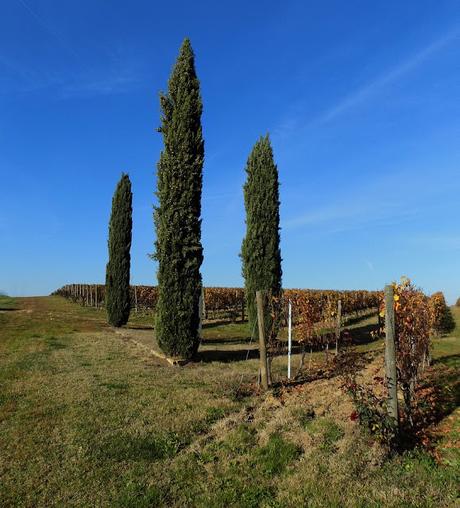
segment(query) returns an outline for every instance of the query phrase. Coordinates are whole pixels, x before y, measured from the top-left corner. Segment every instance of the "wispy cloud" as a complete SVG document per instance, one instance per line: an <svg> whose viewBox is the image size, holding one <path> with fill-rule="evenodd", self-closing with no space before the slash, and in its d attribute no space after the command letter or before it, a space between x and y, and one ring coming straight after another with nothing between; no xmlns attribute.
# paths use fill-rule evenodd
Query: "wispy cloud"
<svg viewBox="0 0 460 508"><path fill-rule="evenodd" d="M282 222L283 229L288 230L321 228L323 232L334 233L358 229L371 226L377 227L403 223L420 218L420 213L432 214L444 209L446 203L451 203L452 197L457 195L460 188L459 179L447 178L447 175L456 176L456 168L444 173L444 178L433 179L432 171L424 171L420 166L402 170L394 167L391 171L383 171L381 176L360 184L355 183L338 194L331 195L328 204L316 206L312 205L295 211L292 215Z"/></svg>
<svg viewBox="0 0 460 508"><path fill-rule="evenodd" d="M62 98L66 99L78 96L84 96L107 95L123 93L131 91L139 85L140 81L138 76L127 74L116 75L116 74L99 79L84 79L72 81L64 84L61 88Z"/></svg>
<svg viewBox="0 0 460 508"><path fill-rule="evenodd" d="M412 242L420 246L428 247L434 250L460 250L460 235L456 234L440 234L435 233L431 234L425 234L416 236L412 238Z"/></svg>
<svg viewBox="0 0 460 508"><path fill-rule="evenodd" d="M329 123L354 108L369 101L388 86L398 81L422 65L438 52L456 40L460 38L460 28L457 24L453 29L438 39L432 42L402 62L389 69L377 76L372 80L343 98L334 105L324 111L315 118L309 122L305 123L305 119L304 102L301 100L297 101L290 116L284 119L276 126L272 130L274 136L283 139L289 136L300 127L302 130Z"/></svg>
<svg viewBox="0 0 460 508"><path fill-rule="evenodd" d="M139 87L143 73L134 58L128 57L124 58L113 48L109 48L104 52L103 66L91 66L85 56L76 51L68 39L44 17L32 8L26 0L16 0L21 7L47 35L51 37L54 46L59 48L72 57L68 62L67 67L50 71L37 66L23 64L6 55L0 55L0 65L7 69L8 74L4 74L0 81L0 94L20 93L18 94L32 93L45 89L53 89L54 96L64 100L78 96L91 96L117 94L131 91Z"/></svg>
<svg viewBox="0 0 460 508"><path fill-rule="evenodd" d="M457 27L446 35L435 41L413 55L408 59L378 77L361 88L354 92L327 111L317 119L317 122L324 123L331 121L340 115L369 99L380 90L389 85L397 81L404 76L417 68L437 52L459 37L460 33L459 28Z"/></svg>
<svg viewBox="0 0 460 508"><path fill-rule="evenodd" d="M127 93L139 88L144 81L140 75L127 69L108 68L91 71L85 69L70 73L64 71L51 73L37 73L32 70L20 72L18 68L6 64L6 60L0 54L0 64L8 66L11 70L15 69L14 75L0 77L0 95L36 93L48 89L52 90L54 97L62 100L81 97Z"/></svg>
<svg viewBox="0 0 460 508"><path fill-rule="evenodd" d="M349 200L318 209L313 210L284 221L282 225L283 229L295 229L305 227L319 227L323 228L327 227L328 232L340 232L367 227L371 224L383 226L410 220L416 216L417 212L414 208L390 201L363 199L358 200Z"/></svg>
<svg viewBox="0 0 460 508"><path fill-rule="evenodd" d="M33 9L30 6L25 0L17 0L23 7L38 24L43 30L59 42L59 44L63 47L72 55L77 58L81 58L80 57L73 47L69 45L65 39L58 31Z"/></svg>
<svg viewBox="0 0 460 508"><path fill-rule="evenodd" d="M370 271L375 271L374 265L371 261L366 259L365 262Z"/></svg>

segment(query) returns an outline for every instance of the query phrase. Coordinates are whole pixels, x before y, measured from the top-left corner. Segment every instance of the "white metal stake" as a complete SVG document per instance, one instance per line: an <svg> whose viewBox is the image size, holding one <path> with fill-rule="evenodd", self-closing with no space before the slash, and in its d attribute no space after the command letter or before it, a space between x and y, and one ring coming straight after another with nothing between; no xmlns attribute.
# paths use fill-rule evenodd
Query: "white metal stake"
<svg viewBox="0 0 460 508"><path fill-rule="evenodd" d="M288 379L291 379L291 356L292 336L292 329L291 308L291 302L289 299L288 308Z"/></svg>

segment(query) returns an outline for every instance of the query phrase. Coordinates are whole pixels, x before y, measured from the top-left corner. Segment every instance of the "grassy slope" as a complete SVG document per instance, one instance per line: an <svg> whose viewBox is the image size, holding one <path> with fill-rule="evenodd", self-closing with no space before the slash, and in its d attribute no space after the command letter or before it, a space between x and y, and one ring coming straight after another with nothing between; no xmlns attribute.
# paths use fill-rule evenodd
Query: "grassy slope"
<svg viewBox="0 0 460 508"><path fill-rule="evenodd" d="M103 312L76 306L57 297L8 300L0 299L0 506L94 506L454 506L459 467L448 445L455 441L455 424L446 419L440 424L447 426L441 441L441 452L450 465L438 466L427 454L420 452L386 460L348 417L351 410L336 380L312 382L279 397L240 399L237 388L242 378L250 380L257 368L257 360L227 361L211 351L246 351L249 332L243 324L206 327L203 361L179 369L168 367L113 333L105 324ZM459 375L460 332L436 341L434 354L440 374ZM151 318L133 317L130 327L148 327ZM285 358L274 360L277 374L285 371ZM359 346L364 349L381 348L380 342ZM362 324L357 333L372 324L372 318ZM315 362L324 356L315 352Z"/></svg>
<svg viewBox="0 0 460 508"><path fill-rule="evenodd" d="M434 347L433 356L435 360L434 367L437 377L439 383L449 387L450 401L452 412L449 416L444 419L439 426L439 434L438 453L444 462L451 465L458 470L460 470L460 307L451 307L452 313L456 324L455 328L451 333L444 337L434 340Z"/></svg>

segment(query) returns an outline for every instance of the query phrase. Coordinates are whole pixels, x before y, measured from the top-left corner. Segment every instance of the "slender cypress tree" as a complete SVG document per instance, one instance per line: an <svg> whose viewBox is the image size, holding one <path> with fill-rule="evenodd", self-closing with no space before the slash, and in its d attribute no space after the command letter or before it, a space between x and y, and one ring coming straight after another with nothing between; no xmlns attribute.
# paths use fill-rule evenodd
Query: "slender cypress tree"
<svg viewBox="0 0 460 508"><path fill-rule="evenodd" d="M204 158L204 146L201 123L202 105L199 82L195 70L194 55L189 39L185 39L169 80L167 93L159 96L162 113L160 130L165 144L157 168L157 195L159 203L154 212L157 239L155 257L158 262L158 296L155 333L160 346L167 355L190 359L196 352L199 345L199 301L202 284L200 269L203 259L203 251L201 243L201 212L202 170Z"/></svg>
<svg viewBox="0 0 460 508"><path fill-rule="evenodd" d="M122 174L121 178L117 185L113 198L111 216L109 226L109 237L108 241L109 259L106 269L106 307L109 325L120 327L128 322L130 311L130 252L132 237L132 198L131 183L128 174Z"/></svg>
<svg viewBox="0 0 460 508"><path fill-rule="evenodd" d="M245 280L245 287L249 321L252 330L257 320L257 310L255 296L256 290L269 290L273 296L277 296L281 293L282 281L279 223L279 190L278 169L274 162L273 152L268 134L256 142L248 159L246 167L247 178L244 188L244 195L246 214L246 235L243 241L241 251L243 276Z"/></svg>

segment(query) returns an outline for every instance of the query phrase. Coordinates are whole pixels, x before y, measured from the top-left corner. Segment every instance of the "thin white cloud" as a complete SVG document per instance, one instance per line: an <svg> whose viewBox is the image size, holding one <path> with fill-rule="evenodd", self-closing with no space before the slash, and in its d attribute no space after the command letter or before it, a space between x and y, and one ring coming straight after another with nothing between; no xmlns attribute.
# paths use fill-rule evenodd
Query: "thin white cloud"
<svg viewBox="0 0 460 508"><path fill-rule="evenodd" d="M293 215L282 221L282 227L286 230L294 230L302 228L315 228L320 227L328 233L337 233L372 226L387 226L413 220L417 218L421 211L426 214L428 210L440 210L445 206L445 196L456 195L460 189L460 181L447 177L447 175L456 176L456 168L443 173L445 178L434 180L431 171L425 171L420 167L412 167L411 169L382 171L382 176L372 181L366 182L358 186L355 185L343 190L341 195L335 195L328 204L295 210Z"/></svg>
<svg viewBox="0 0 460 508"><path fill-rule="evenodd" d="M412 238L412 242L418 245L423 246L426 248L428 247L434 250L446 250L450 251L455 250L460 250L460 235L454 234L435 234L429 234L419 235Z"/></svg>
<svg viewBox="0 0 460 508"><path fill-rule="evenodd" d="M77 52L71 47L60 33L53 27L41 16L37 12L32 9L28 3L24 0L18 0L18 1L44 31L54 38L72 55L77 58L81 58L80 57Z"/></svg>
<svg viewBox="0 0 460 508"><path fill-rule="evenodd" d="M47 34L57 41L60 47L73 57L75 61L70 70L63 70L52 73L44 73L42 69L34 69L29 66L27 67L0 55L0 62L21 79L20 84L11 80L4 80L0 85L0 93L32 93L47 88L56 88L58 98L65 99L80 96L108 95L128 92L138 87L141 81L139 69L135 69L136 61L121 58L112 50L108 51L109 57L104 60L108 62L104 69L91 67L83 56L76 51L63 35L42 16L32 9L26 0L16 0L23 8Z"/></svg>
<svg viewBox="0 0 460 508"><path fill-rule="evenodd" d="M371 261L366 259L365 262L370 271L375 271L374 265Z"/></svg>
<svg viewBox="0 0 460 508"><path fill-rule="evenodd" d="M304 119L305 118L303 101L298 101L293 110L291 116L287 117L272 129L273 135L281 140L285 139L301 127L302 130L331 122L339 116L368 101L387 86L396 82L420 66L431 57L439 51L460 37L460 27L457 25L445 35L423 48L406 60L382 74L341 100L336 104L325 111L316 118L305 124Z"/></svg>
<svg viewBox="0 0 460 508"><path fill-rule="evenodd" d="M62 98L71 98L77 96L84 96L107 95L123 93L131 91L139 85L140 81L136 76L127 74L125 75L117 75L109 76L103 79L83 79L65 83L61 88Z"/></svg>
<svg viewBox="0 0 460 508"><path fill-rule="evenodd" d="M353 200L335 204L325 207L313 210L284 221L282 225L283 229L296 229L304 227L328 226L328 231L336 233L361 228L370 224L381 225L387 225L408 220L416 216L416 210L409 206L404 206L396 202L364 199L366 200Z"/></svg>
<svg viewBox="0 0 460 508"><path fill-rule="evenodd" d="M317 121L321 123L325 123L334 119L343 113L364 102L384 87L395 82L418 67L437 52L459 37L460 34L458 26L446 35L425 47L407 60L388 71L350 95L332 108L325 112Z"/></svg>

